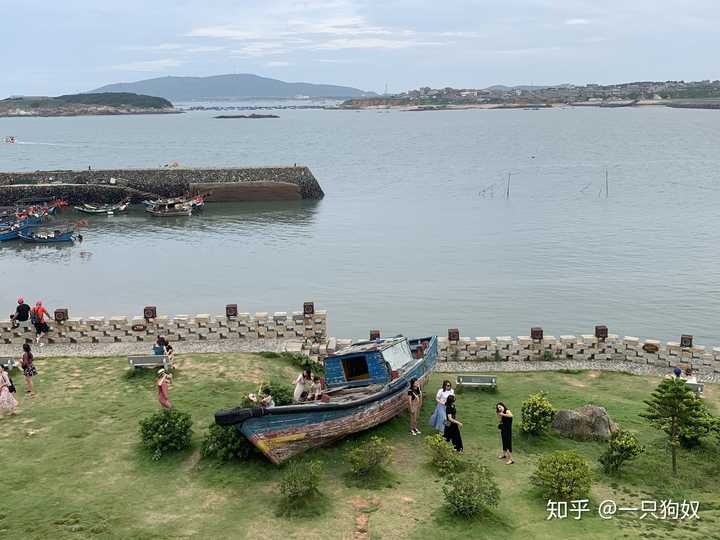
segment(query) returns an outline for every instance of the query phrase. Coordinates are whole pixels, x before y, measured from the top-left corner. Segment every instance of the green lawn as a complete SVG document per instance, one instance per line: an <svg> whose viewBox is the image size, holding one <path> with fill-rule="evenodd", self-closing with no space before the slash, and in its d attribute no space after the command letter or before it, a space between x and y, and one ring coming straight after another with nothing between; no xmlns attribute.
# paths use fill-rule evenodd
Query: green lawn
<svg viewBox="0 0 720 540"><path fill-rule="evenodd" d="M270 379L292 380L296 369L283 361L246 354L181 355L170 397L177 408L193 413L195 435L193 449L154 463L138 445L138 419L158 409L151 373L128 378L125 358L37 360L36 398L25 399L22 377L15 373L20 405L17 416L0 419L0 446L3 482L0 533L7 538L261 538L266 539L351 538L360 508L370 505L370 539L433 538L514 539L717 538L720 534L720 450L712 438L700 449L680 452L680 479L672 479L669 458L660 435L646 425L639 415L658 378L594 372L498 374L499 391L494 394L468 390L458 397L458 417L466 424L462 432L467 454L482 458L496 474L502 492L500 506L490 517L470 522L448 516L443 507L440 479L428 465L421 438L409 435L405 416L374 430L396 446L389 484L374 490L348 485L345 452L370 436L365 432L336 446L308 453L325 464L322 487L325 497L312 518L296 519L277 517L277 486L282 470L257 457L246 463L222 464L199 458L199 441L217 409L237 404L242 394L256 390L259 381ZM648 449L619 479L607 479L598 469L592 495L593 503L614 498L620 506L639 506L641 499L700 500L700 521L673 523L625 516L606 521L590 514L580 520L546 521L545 503L528 483L538 455L560 448L577 448L595 467L603 444L575 442L553 436L529 441L519 435L520 402L532 391L546 390L557 409L592 403L606 406L612 418L637 434ZM494 457L500 440L492 408L501 399L516 413L515 464L508 467ZM706 399L716 414L720 408L720 392L716 386L706 386ZM433 408L432 399L426 400L422 414L424 427ZM433 394L443 376L435 375L428 389Z"/></svg>

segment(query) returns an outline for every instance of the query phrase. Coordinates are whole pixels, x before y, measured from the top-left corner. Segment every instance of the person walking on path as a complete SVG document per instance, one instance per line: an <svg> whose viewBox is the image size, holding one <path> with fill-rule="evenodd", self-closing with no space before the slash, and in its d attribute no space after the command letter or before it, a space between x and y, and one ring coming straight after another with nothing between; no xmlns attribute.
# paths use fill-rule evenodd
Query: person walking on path
<svg viewBox="0 0 720 540"><path fill-rule="evenodd" d="M158 372L158 377L156 383L158 390L158 399L161 406L166 409L172 409L172 405L169 399L169 395L168 386L172 383L172 379L170 375L166 373L164 369L160 369Z"/></svg>
<svg viewBox="0 0 720 540"><path fill-rule="evenodd" d="M49 330L49 326L45 320L45 316L49 316L47 309L43 306L41 301L37 301L35 306L31 311L31 319L36 331L36 343L41 346L45 345L40 341L43 336L47 337Z"/></svg>
<svg viewBox="0 0 720 540"><path fill-rule="evenodd" d="M500 402L496 406L496 411L498 422L498 429L500 430L502 447L502 454L497 456L500 459L505 459L507 465L515 463L512 458L512 426L513 416L511 412L504 403Z"/></svg>
<svg viewBox="0 0 720 540"><path fill-rule="evenodd" d="M417 427L417 418L422 405L422 392L420 388L417 384L417 378L411 378L410 385L408 392L408 407L410 414L410 433L413 435L417 435L421 434Z"/></svg>
<svg viewBox="0 0 720 540"><path fill-rule="evenodd" d="M297 376L293 383L295 386L293 397L293 401L296 403L303 401L307 396L307 392L304 385L311 383L312 379L311 369L304 369L302 373Z"/></svg>
<svg viewBox="0 0 720 540"><path fill-rule="evenodd" d="M449 380L445 380L436 395L436 407L430 419L430 425L434 427L438 431L444 433L446 415L445 412L445 404L449 395L454 395L454 390L452 389L452 385Z"/></svg>
<svg viewBox="0 0 720 540"><path fill-rule="evenodd" d="M9 375L2 365L0 365L0 416L2 416L8 412L12 415L16 414L17 401L10 390L15 388L13 387Z"/></svg>
<svg viewBox="0 0 720 540"><path fill-rule="evenodd" d="M33 363L34 357L31 351L31 346L27 343L22 345L23 353L21 362L21 366L25 379L28 397L33 397L33 383L32 378L37 375L37 371Z"/></svg>
<svg viewBox="0 0 720 540"><path fill-rule="evenodd" d="M12 321L12 326L15 328L21 327L25 328L30 326L30 313L31 309L29 305L25 303L24 298L20 296L17 300L17 306L15 312L10 316Z"/></svg>
<svg viewBox="0 0 720 540"><path fill-rule="evenodd" d="M444 439L452 443L456 451L461 452L463 451L463 446L460 430L463 424L457 420L457 413L454 395L448 395L445 406L446 414L446 419L444 429Z"/></svg>

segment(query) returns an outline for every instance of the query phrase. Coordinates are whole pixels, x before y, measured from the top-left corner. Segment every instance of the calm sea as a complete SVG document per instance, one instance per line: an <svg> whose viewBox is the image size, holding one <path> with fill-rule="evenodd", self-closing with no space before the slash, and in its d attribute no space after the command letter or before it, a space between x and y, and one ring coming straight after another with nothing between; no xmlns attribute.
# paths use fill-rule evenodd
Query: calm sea
<svg viewBox="0 0 720 540"><path fill-rule="evenodd" d="M212 111L163 116L0 119L0 137L15 135L20 144L0 144L0 170L158 166L176 160L186 166L309 165L327 194L318 203L218 204L191 218L156 221L136 209L128 215L90 218L83 243L70 247L7 245L0 247L0 303L9 314L17 294L43 299L50 308L69 307L74 316L140 314L143 305L157 305L161 314L222 313L226 303L237 303L243 311L299 309L307 299L329 310L332 335L363 338L372 327L388 334L444 333L452 326L469 336L528 334L530 326L541 325L547 334L592 333L593 324L606 323L612 332L671 340L690 332L701 343L720 343L720 111L656 108L580 109L422 112L288 110L269 120L214 120ZM75 211L65 211L61 219L77 219ZM604 193L606 169L610 193Z"/></svg>

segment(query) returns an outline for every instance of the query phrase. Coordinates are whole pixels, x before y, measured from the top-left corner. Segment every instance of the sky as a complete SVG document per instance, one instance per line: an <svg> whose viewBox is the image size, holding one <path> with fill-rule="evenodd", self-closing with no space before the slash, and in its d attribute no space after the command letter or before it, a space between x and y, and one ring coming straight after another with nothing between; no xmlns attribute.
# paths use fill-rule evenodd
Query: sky
<svg viewBox="0 0 720 540"><path fill-rule="evenodd" d="M605 84L637 80L699 80L720 78L717 52L720 48L720 1L714 0L319 0L0 0L0 97L12 95L54 95L90 90L106 84L170 75L203 76L230 73L251 73L283 80L348 85L366 90L398 92L420 87L481 88L496 84Z"/></svg>

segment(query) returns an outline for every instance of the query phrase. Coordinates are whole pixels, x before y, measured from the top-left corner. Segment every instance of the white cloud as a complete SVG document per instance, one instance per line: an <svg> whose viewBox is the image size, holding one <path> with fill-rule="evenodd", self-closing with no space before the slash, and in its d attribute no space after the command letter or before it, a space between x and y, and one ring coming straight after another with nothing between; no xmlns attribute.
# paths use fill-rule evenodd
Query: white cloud
<svg viewBox="0 0 720 540"><path fill-rule="evenodd" d="M234 56L253 58L273 55L284 54L288 52L283 43L257 41L259 42L252 42L240 47L229 51Z"/></svg>
<svg viewBox="0 0 720 540"><path fill-rule="evenodd" d="M437 45L443 45L446 43L438 42L422 42L410 40L398 40L378 38L340 38L318 43L308 48L323 50L360 49L403 49L416 46Z"/></svg>
<svg viewBox="0 0 720 540"><path fill-rule="evenodd" d="M267 68L268 67L286 67L291 65L291 63L286 61L271 61L266 63Z"/></svg>
<svg viewBox="0 0 720 540"><path fill-rule="evenodd" d="M216 52L221 51L227 48L223 46L199 46L197 47L190 47L186 49L186 52L191 53L197 53Z"/></svg>
<svg viewBox="0 0 720 540"><path fill-rule="evenodd" d="M569 25L587 25L591 24L591 21L587 19L581 18L572 18L564 21L564 24Z"/></svg>
<svg viewBox="0 0 720 540"><path fill-rule="evenodd" d="M178 43L164 43L157 45L151 45L129 46L122 47L121 50L153 51L176 50L183 48L183 45Z"/></svg>
<svg viewBox="0 0 720 540"><path fill-rule="evenodd" d="M179 60L170 58L164 59L140 61L114 65L111 69L119 71L126 71L147 72L160 71L180 66L183 63Z"/></svg>
<svg viewBox="0 0 720 540"><path fill-rule="evenodd" d="M197 37L206 38L225 39L242 40L257 39L262 37L261 35L255 32L250 32L238 29L231 26L213 26L209 27L203 27L194 29L184 35L188 37Z"/></svg>

